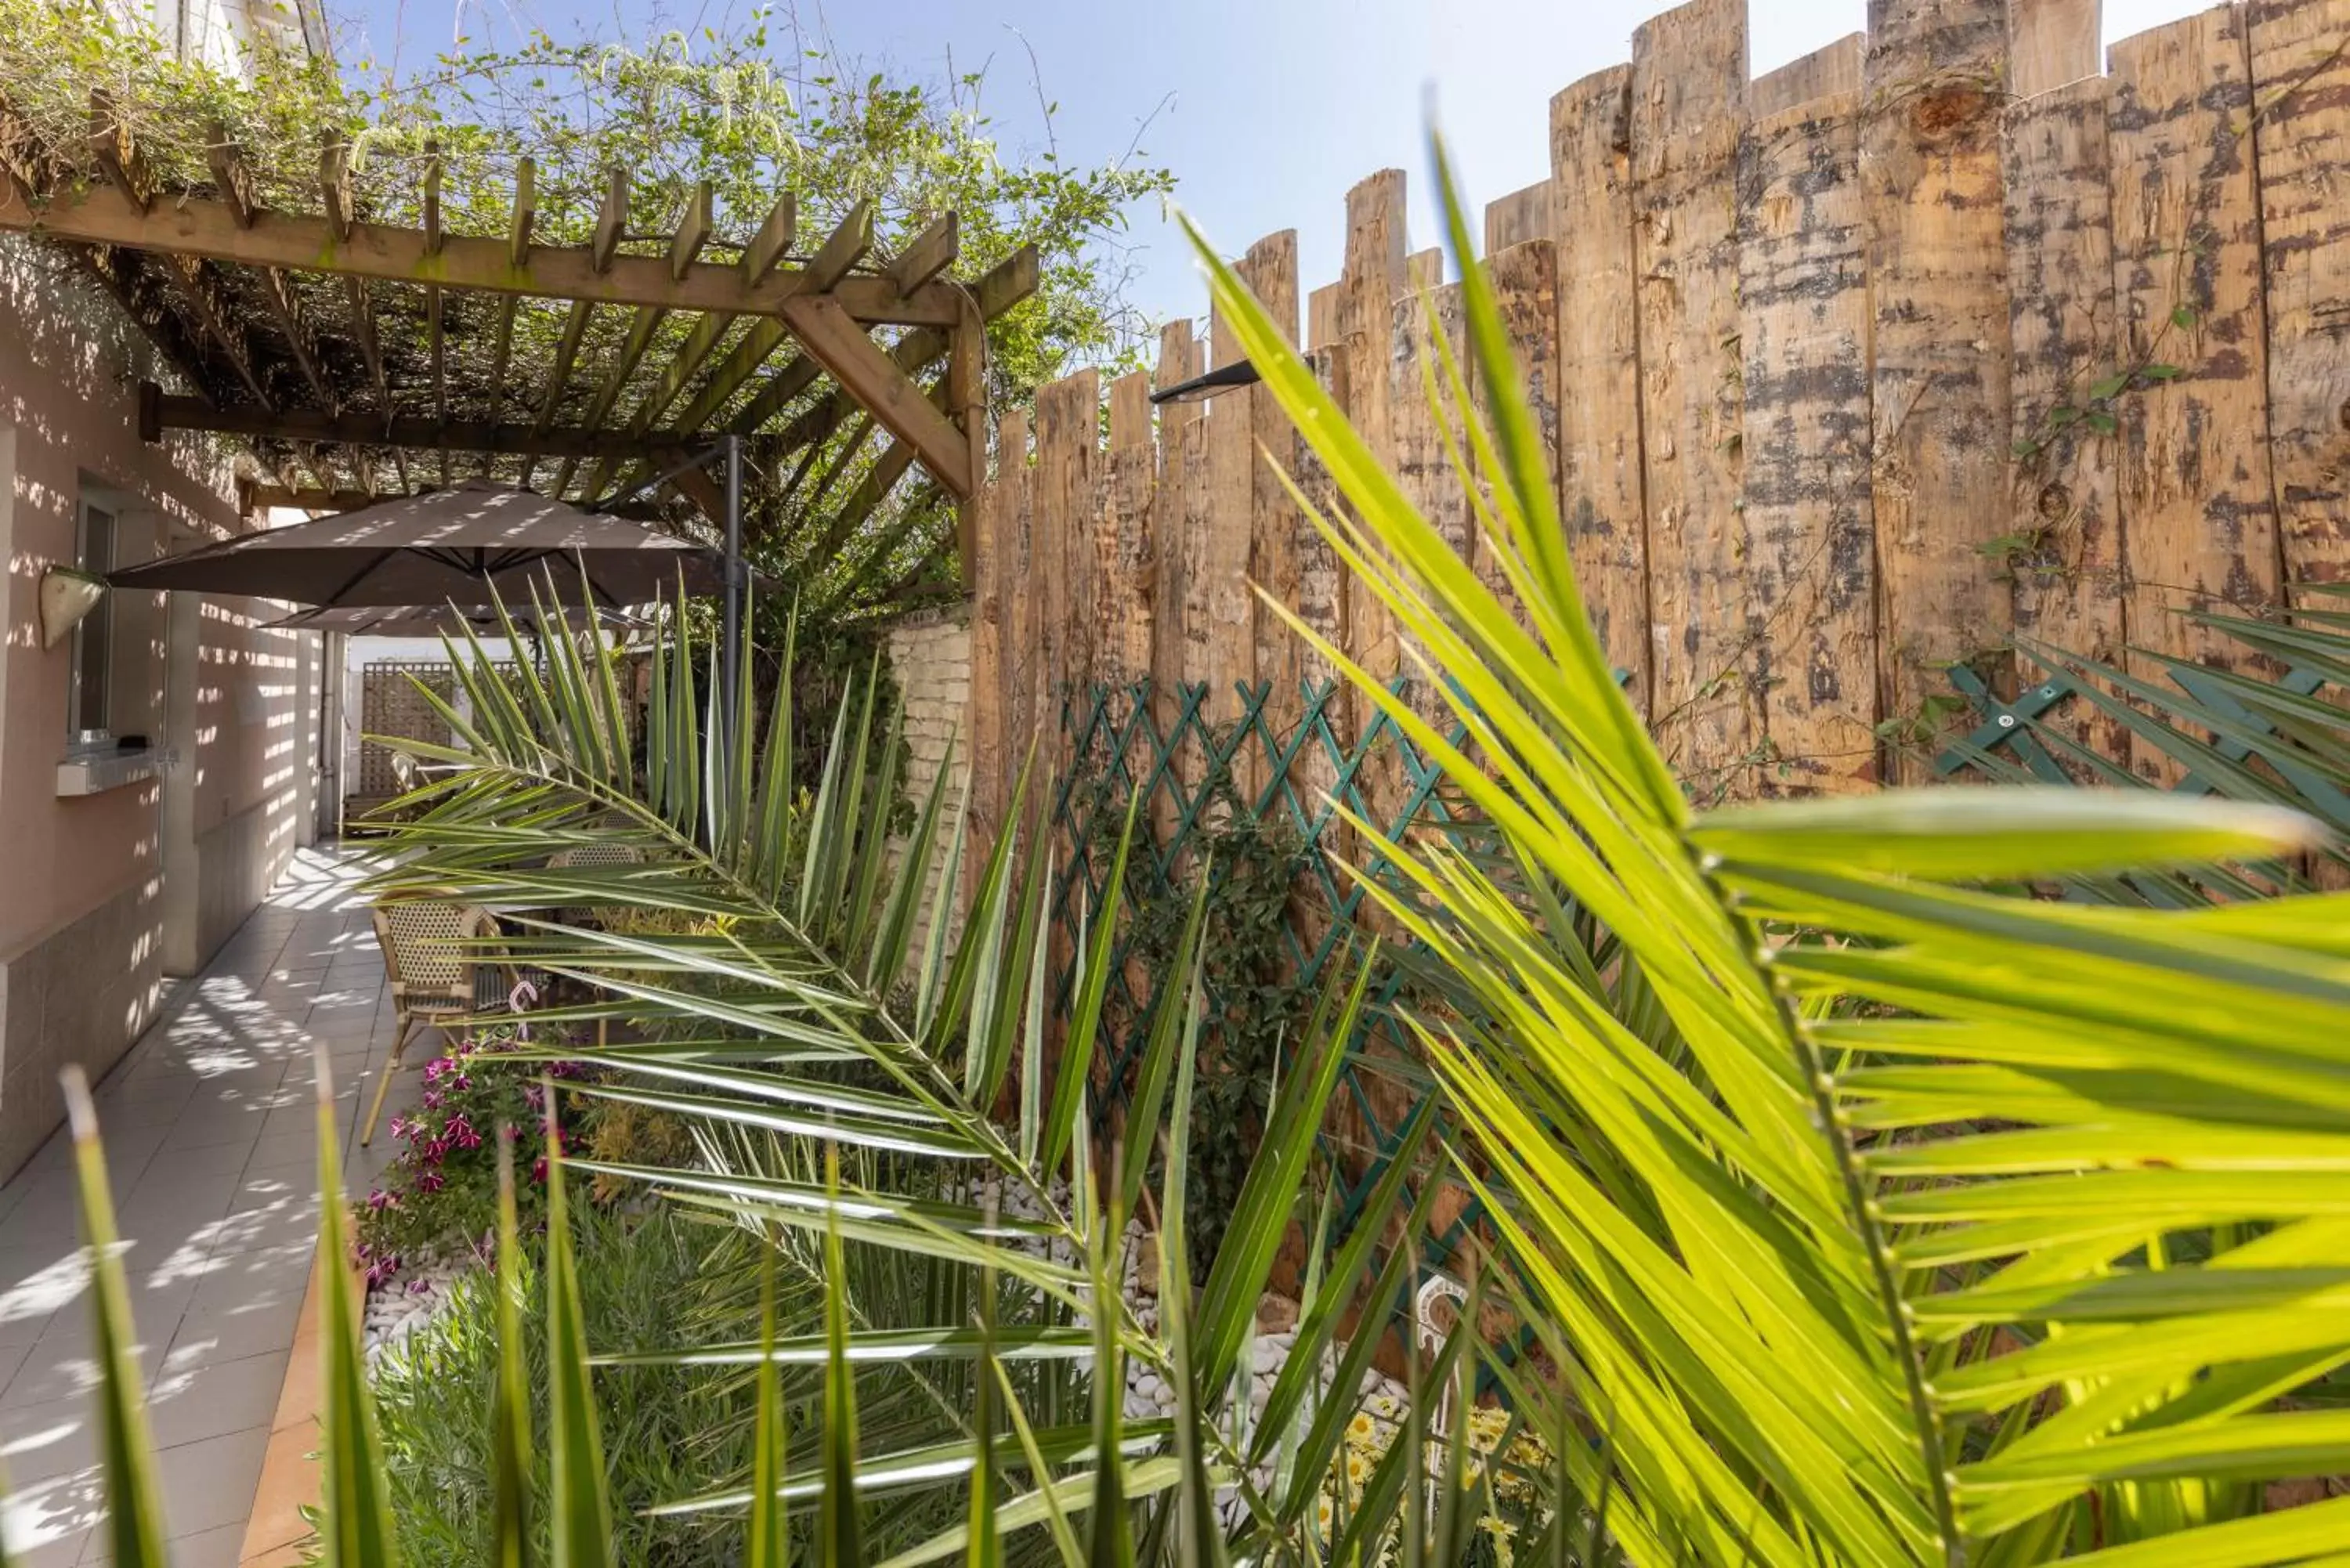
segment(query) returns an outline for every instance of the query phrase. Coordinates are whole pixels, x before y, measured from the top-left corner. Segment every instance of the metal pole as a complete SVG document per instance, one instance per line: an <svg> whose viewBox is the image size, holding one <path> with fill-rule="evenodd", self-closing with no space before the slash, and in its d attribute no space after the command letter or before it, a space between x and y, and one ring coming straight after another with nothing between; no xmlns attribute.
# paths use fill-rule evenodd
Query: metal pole
<svg viewBox="0 0 2350 1568"><path fill-rule="evenodd" d="M723 713L719 725L728 742L721 754L731 759L740 709L743 636L743 568L741 550L742 471L743 437L735 432L723 437L725 512L722 686Z"/></svg>

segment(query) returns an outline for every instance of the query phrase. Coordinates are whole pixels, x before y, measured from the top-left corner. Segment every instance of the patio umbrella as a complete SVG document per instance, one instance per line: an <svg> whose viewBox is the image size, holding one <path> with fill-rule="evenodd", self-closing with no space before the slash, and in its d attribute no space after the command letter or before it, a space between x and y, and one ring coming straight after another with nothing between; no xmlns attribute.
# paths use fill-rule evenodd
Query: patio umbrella
<svg viewBox="0 0 2350 1568"><path fill-rule="evenodd" d="M723 556L716 550L510 485L476 481L288 527L265 530L115 571L108 578L116 588L171 589L276 598L322 607L441 607L487 603L494 596L510 606L528 606L534 584L543 592L550 572L558 594L574 600L583 571L590 597L601 607L648 604L676 591L681 578L688 593L718 593L723 582Z"/></svg>
<svg viewBox="0 0 2350 1568"><path fill-rule="evenodd" d="M445 606L436 607L328 607L303 610L262 624L272 628L307 629L356 636L426 637L456 632L468 626L478 635L503 636L505 629L494 607ZM651 624L643 618L605 609L593 616L575 603L556 607L569 629L584 630L592 623L622 631L641 629ZM536 632L539 619L532 603L508 604L507 610L519 630Z"/></svg>

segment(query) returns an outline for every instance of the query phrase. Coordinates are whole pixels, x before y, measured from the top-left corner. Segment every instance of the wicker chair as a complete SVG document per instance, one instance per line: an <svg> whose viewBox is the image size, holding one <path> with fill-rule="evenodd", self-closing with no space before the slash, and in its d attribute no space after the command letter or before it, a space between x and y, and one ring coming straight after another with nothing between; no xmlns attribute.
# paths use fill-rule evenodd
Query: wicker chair
<svg viewBox="0 0 2350 1568"><path fill-rule="evenodd" d="M389 1060L380 1079L359 1142L369 1144L392 1078L411 1035L427 1027L441 1027L444 1019L475 1014L502 1004L503 995L489 997L480 988L484 973L495 974L503 966L467 949L465 943L498 931L494 919L485 909L446 901L428 900L375 904L371 912L396 1009L398 1030Z"/></svg>
<svg viewBox="0 0 2350 1568"><path fill-rule="evenodd" d="M547 869L594 868L643 864L644 857L635 846L623 844L598 842L569 846L556 852L547 861ZM608 1020L598 1019L597 1023L597 1041L599 1050L608 1044ZM589 910L589 917L599 925L608 924L603 910Z"/></svg>

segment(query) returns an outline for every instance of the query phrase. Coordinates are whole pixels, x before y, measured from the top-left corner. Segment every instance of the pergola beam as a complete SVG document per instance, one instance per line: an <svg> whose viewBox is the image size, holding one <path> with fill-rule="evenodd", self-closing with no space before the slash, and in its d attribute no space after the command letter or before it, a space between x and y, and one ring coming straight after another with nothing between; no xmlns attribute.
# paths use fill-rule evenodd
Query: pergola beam
<svg viewBox="0 0 2350 1568"><path fill-rule="evenodd" d="M57 191L36 204L13 178L0 195L0 228L28 231L62 240L118 244L228 263L338 275L352 278L630 306L772 316L808 287L806 271L777 266L749 285L739 264L696 261L674 273L670 257L612 254L599 270L591 247L526 246L518 259L513 237L444 235L439 254L429 252L425 231L357 221L348 181L348 147L338 142L322 153L320 190L327 213L317 216L253 210L244 223L228 202L186 195L141 209L110 182ZM843 275L828 290L853 320L868 325L951 326L959 292L952 285L933 281L902 296L886 276Z"/></svg>
<svg viewBox="0 0 2350 1568"><path fill-rule="evenodd" d="M967 441L892 358L833 299L818 295L796 296L785 305L785 321L806 349L860 406L896 438L910 444L925 468L958 499L973 493L976 479Z"/></svg>
<svg viewBox="0 0 2350 1568"><path fill-rule="evenodd" d="M247 481L240 483L240 499L244 509L273 507L319 513L336 513L350 511L396 497L353 488L254 483ZM658 508L624 504L612 510L614 515L639 520L650 520L659 516ZM410 493L423 494L431 491L416 491Z"/></svg>
<svg viewBox="0 0 2350 1568"><path fill-rule="evenodd" d="M901 296L923 286L949 269L959 256L959 217L951 211L931 222L885 270L885 275Z"/></svg>
<svg viewBox="0 0 2350 1568"><path fill-rule="evenodd" d="M538 428L520 423L459 421L441 421L417 416L382 418L374 414L328 415L315 411L211 408L196 398L167 395L152 383L140 384L140 422L142 438L154 441L166 429L188 429L298 441L389 445L397 449L486 452L578 461L609 458L668 461L694 443L671 431L638 435L587 427Z"/></svg>

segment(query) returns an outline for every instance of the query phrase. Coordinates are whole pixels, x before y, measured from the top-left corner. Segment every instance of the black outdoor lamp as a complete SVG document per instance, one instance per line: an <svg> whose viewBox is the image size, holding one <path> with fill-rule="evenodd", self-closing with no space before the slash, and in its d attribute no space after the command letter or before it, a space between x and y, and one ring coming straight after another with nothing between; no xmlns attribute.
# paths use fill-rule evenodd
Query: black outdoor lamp
<svg viewBox="0 0 2350 1568"><path fill-rule="evenodd" d="M1255 367L1248 359L1240 359L1151 394L1150 404L1204 401L1227 390L1257 383L1263 379Z"/></svg>

